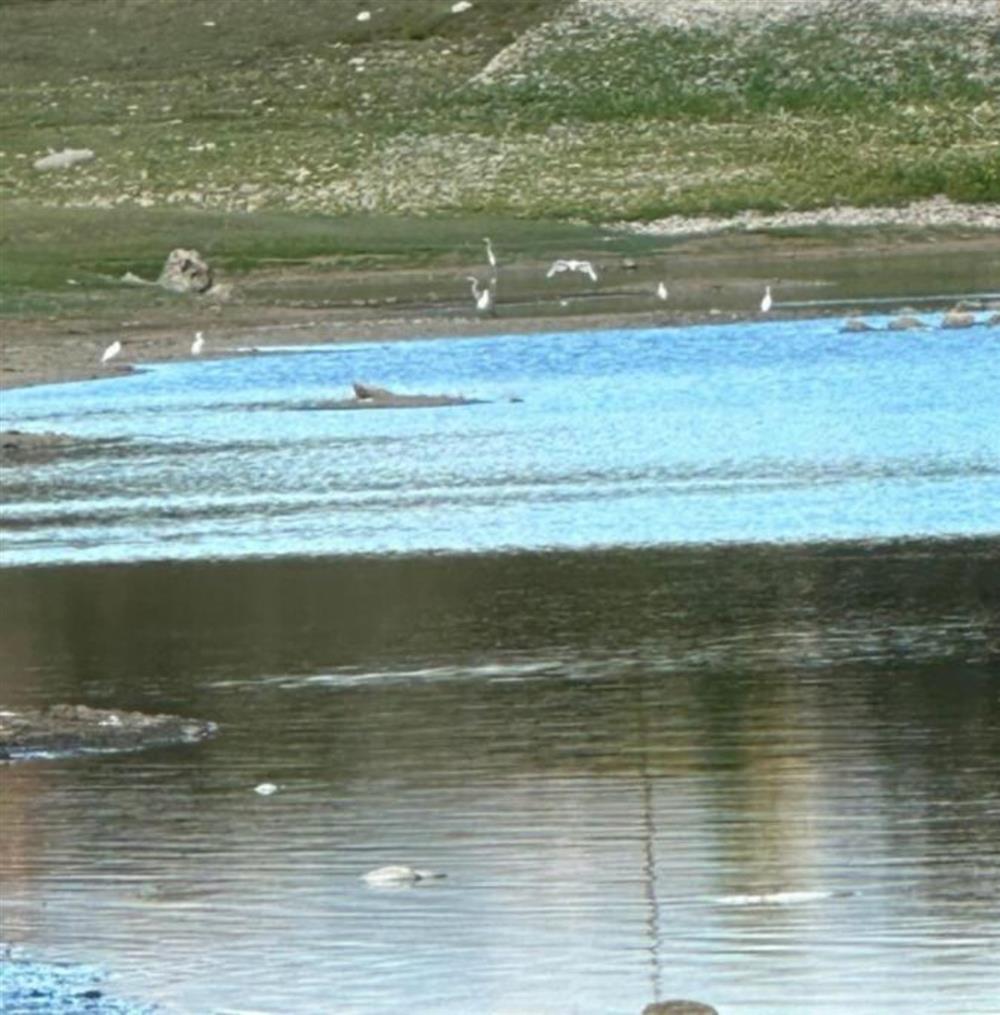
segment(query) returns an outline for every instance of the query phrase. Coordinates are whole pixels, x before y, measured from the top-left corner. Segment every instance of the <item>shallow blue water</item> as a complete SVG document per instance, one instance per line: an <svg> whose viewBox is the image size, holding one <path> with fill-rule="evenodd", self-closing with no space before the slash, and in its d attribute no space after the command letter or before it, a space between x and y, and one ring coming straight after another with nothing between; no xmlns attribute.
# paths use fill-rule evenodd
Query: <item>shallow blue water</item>
<svg viewBox="0 0 1000 1015"><path fill-rule="evenodd" d="M317 554L447 551L968 535L1000 532L1000 328L957 332L841 334L836 319L668 329L612 331L319 347L154 366L132 377L14 391L4 395L4 426L128 440L99 455L7 471L4 516L6 564ZM417 410L304 411L296 404L348 396L355 378L405 393L459 393L486 404Z"/></svg>

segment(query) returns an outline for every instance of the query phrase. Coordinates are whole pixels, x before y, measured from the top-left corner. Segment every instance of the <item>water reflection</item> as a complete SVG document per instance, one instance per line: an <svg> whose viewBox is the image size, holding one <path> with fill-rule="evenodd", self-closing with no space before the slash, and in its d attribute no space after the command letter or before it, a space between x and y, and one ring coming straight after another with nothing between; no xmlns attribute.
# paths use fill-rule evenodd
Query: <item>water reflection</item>
<svg viewBox="0 0 1000 1015"><path fill-rule="evenodd" d="M1000 763L997 633L1000 545L989 541L396 559L355 559L0 571L2 698L12 704L63 700L199 714L223 724L219 738L192 749L7 767L2 798L6 935L56 955L108 962L130 993L162 999L189 1013L240 1005L266 1011L420 1011L637 1012L655 996L701 996L728 1012L992 1010L1000 985L994 959L998 948ZM358 876L375 866L400 862L447 872L446 880L404 892L372 892ZM281 787L269 798L252 791L264 779Z"/></svg>

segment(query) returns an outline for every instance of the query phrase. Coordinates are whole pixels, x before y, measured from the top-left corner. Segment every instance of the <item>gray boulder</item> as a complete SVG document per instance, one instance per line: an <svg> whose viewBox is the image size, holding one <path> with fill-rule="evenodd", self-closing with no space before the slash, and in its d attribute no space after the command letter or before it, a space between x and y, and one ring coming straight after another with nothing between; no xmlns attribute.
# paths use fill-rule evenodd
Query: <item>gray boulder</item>
<svg viewBox="0 0 1000 1015"><path fill-rule="evenodd" d="M158 279L158 284L167 291L182 293L189 292L204 293L211 289L213 284L213 273L211 268L198 251L178 248L170 252Z"/></svg>

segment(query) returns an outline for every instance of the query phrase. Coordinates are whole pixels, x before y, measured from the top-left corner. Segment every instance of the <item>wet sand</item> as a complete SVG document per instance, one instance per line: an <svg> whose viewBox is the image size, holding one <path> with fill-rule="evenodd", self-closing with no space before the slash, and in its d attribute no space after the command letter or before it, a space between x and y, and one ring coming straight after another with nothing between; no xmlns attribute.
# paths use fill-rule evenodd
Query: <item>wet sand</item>
<svg viewBox="0 0 1000 1015"><path fill-rule="evenodd" d="M569 330L672 326L763 319L758 307L765 282L774 285L775 301L769 319L913 311L917 293L936 298L920 305L920 310L944 310L989 281L1000 266L1000 233L976 232L967 235L863 236L847 232L801 237L746 235L687 239L668 251L634 261L616 254L599 260L600 282L560 278L555 285L544 282L546 263L502 263L496 316L480 316L470 307L464 275L483 266L462 266L424 270L361 272L344 270L261 273L232 279L237 297L230 304L183 296L165 306L161 301L130 321L109 321L106 306L100 316L6 319L0 365L0 389L129 375L144 364L189 358L193 333L202 329L207 337L204 358L250 352L266 346L481 336ZM290 298L305 283L311 293L352 293L338 302ZM126 341L122 354L106 366L100 366L101 351L116 338ZM946 289L937 288L935 266L949 266L954 276ZM969 286L964 290L954 274L958 262L970 265ZM662 277L668 279L670 296L664 303L655 298L655 285ZM995 293L982 303L985 309L997 310Z"/></svg>

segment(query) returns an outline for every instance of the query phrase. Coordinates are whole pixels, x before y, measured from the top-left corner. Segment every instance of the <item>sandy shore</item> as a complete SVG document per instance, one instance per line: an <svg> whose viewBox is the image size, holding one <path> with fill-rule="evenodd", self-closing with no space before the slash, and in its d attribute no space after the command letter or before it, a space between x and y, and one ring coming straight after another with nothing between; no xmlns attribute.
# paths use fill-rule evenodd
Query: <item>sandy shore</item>
<svg viewBox="0 0 1000 1015"><path fill-rule="evenodd" d="M765 281L776 287L771 319L913 311L914 292L933 294L935 264L1000 265L1000 232L879 238L843 232L814 237L734 236L692 239L643 262L611 255L600 262L600 283L584 291L571 279L560 287L543 285L545 264L504 264L496 316L478 317L462 294L464 267L437 270L455 296L432 301L399 301L385 294L413 287L414 272L329 272L330 292L348 279L354 288L368 283L373 298L331 308L303 306L299 300L214 305L182 297L169 310L160 306L135 320L110 322L96 317L7 319L0 359L0 389L99 378L128 377L144 365L188 358L195 329L206 334L205 358L245 353L267 346L501 335L570 330L673 326L760 319L758 305ZM126 342L122 354L106 366L100 366L101 351L116 338ZM946 309L959 298L941 291L936 299L919 309ZM661 303L653 295L657 278L669 279L670 299ZM852 298L856 278L866 278L865 296ZM235 279L236 290L261 284L259 274L251 280ZM983 306L998 309L991 298ZM573 298L560 298L568 287Z"/></svg>

